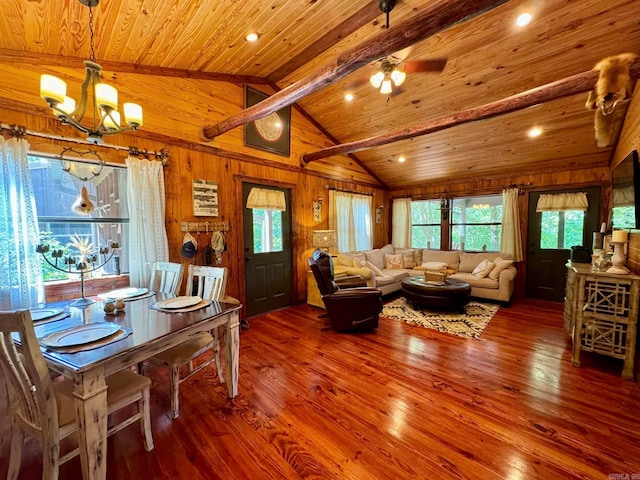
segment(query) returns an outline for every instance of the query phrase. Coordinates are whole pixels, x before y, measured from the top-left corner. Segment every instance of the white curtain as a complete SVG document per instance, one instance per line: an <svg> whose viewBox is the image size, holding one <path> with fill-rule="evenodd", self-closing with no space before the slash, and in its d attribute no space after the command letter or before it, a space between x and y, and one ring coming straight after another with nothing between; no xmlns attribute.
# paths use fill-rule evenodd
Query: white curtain
<svg viewBox="0 0 640 480"><path fill-rule="evenodd" d="M523 261L523 257L518 202L518 188L512 188L503 190L503 208L502 229L500 251L512 254L515 262Z"/></svg>
<svg viewBox="0 0 640 480"><path fill-rule="evenodd" d="M136 287L148 287L150 283L151 271L155 261L169 261L168 243L165 226L165 193L162 162L130 157L125 161L128 168L128 199L130 224L129 229L129 249L130 285Z"/></svg>
<svg viewBox="0 0 640 480"><path fill-rule="evenodd" d="M268 209L273 210L286 211L286 204L284 191L278 190L258 188L254 187L250 191L247 199L246 208L257 209Z"/></svg>
<svg viewBox="0 0 640 480"><path fill-rule="evenodd" d="M329 193L329 228L337 232L338 244L338 252L345 252L359 250L368 250L372 248L372 210L373 200L372 196L336 191L332 189Z"/></svg>
<svg viewBox="0 0 640 480"><path fill-rule="evenodd" d="M397 248L412 248L412 237L411 198L397 198L393 200L392 215L392 245Z"/></svg>
<svg viewBox="0 0 640 480"><path fill-rule="evenodd" d="M34 193L30 178L27 155L29 144L25 139L12 138L7 141L0 135L0 160L2 176L0 183L0 260L2 264L0 271L0 310L27 309L44 303L45 299L41 259L35 249L39 242L39 233Z"/></svg>
<svg viewBox="0 0 640 480"><path fill-rule="evenodd" d="M536 208L536 212L553 211L570 211L574 210L585 211L588 209L588 201L586 193L561 193L559 194L540 194Z"/></svg>

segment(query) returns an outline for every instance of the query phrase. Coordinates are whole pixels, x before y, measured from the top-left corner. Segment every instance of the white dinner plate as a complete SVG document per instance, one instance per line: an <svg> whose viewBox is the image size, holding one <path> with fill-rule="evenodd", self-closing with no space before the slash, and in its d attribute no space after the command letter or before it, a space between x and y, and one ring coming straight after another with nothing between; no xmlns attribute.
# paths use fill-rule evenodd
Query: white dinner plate
<svg viewBox="0 0 640 480"><path fill-rule="evenodd" d="M121 327L117 324L109 322L100 322L86 325L81 325L68 329L52 333L43 337L40 341L41 344L51 347L67 347L86 344L105 338L117 332Z"/></svg>
<svg viewBox="0 0 640 480"><path fill-rule="evenodd" d="M39 308L37 309L30 309L32 321L36 321L43 320L58 315L64 311L60 309L46 308Z"/></svg>
<svg viewBox="0 0 640 480"><path fill-rule="evenodd" d="M127 287L129 288L124 288L110 291L102 295L105 297L111 299L126 298L130 298L140 296L149 292L148 288L143 288Z"/></svg>
<svg viewBox="0 0 640 480"><path fill-rule="evenodd" d="M155 307L163 309L176 309L187 308L195 305L199 303L203 300L200 296L179 296L174 298L173 298L156 302Z"/></svg>

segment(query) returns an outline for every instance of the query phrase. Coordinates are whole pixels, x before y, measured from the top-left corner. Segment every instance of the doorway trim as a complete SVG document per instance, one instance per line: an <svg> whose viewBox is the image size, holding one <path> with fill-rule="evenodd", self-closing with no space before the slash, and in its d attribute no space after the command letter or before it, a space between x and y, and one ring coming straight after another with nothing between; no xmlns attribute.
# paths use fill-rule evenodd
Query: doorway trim
<svg viewBox="0 0 640 480"><path fill-rule="evenodd" d="M241 213L244 211L243 198L243 183L252 183L260 185L277 187L290 190L291 220L291 235L292 273L292 305L299 301L295 293L297 290L296 279L298 248L294 240L297 236L296 227L297 223L295 219L294 199L297 195L297 184L293 183L275 181L262 178L246 176L241 174L234 174L233 179L235 183L236 209L239 217L237 224L238 230L236 250L241 257L237 263L240 269L239 278L244 279L238 282L239 284L241 301L243 305L242 312L243 318L246 318L246 287L245 283L246 273L244 258L245 247L244 242L244 219Z"/></svg>

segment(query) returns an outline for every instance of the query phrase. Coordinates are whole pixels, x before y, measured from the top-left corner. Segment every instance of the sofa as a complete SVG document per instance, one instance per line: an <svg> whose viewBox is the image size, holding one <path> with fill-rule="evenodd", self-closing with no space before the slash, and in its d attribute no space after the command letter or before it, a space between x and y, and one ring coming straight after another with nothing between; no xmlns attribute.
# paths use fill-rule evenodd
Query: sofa
<svg viewBox="0 0 640 480"><path fill-rule="evenodd" d="M335 272L343 272L349 275L361 275L369 287L376 287L385 295L401 290L402 279L410 275L424 275L425 270L446 272L449 278L461 280L470 284L472 297L492 300L508 305L513 293L517 270L513 265L513 258L511 254L496 252L479 252L445 251L425 249L396 249L390 244L378 249L338 254L334 261Z"/></svg>

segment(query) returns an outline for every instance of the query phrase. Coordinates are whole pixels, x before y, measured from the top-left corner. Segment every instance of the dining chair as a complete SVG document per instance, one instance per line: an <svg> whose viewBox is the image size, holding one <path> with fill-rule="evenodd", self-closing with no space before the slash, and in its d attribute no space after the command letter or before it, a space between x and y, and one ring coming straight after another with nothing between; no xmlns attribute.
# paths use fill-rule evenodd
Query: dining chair
<svg viewBox="0 0 640 480"><path fill-rule="evenodd" d="M79 454L78 447L61 456L60 441L76 433L77 427L73 397L73 384L71 380L52 381L37 340L30 312L26 309L8 312L0 312L0 361L6 382L10 401L8 416L11 426L11 441L7 479L16 479L19 473L24 439L26 434L40 439L42 444L43 480L58 479L59 466ZM150 380L129 370L123 370L106 378L107 389L108 415L135 402L139 405L137 412L115 425L108 427L107 434L111 435L139 420L146 451L154 449L150 418ZM19 340L22 349L19 353L14 342L14 337Z"/></svg>
<svg viewBox="0 0 640 480"><path fill-rule="evenodd" d="M154 292L178 295L181 285L185 266L179 263L165 262L155 262L153 268L150 284L150 290Z"/></svg>
<svg viewBox="0 0 640 480"><path fill-rule="evenodd" d="M220 355L219 329L215 327L214 331L201 333L190 339L176 346L161 352L148 360L152 364L170 369L171 411L173 419L179 417L179 385L188 378L213 362L216 364L219 382L224 384L224 378ZM227 267L216 267L189 265L188 270L186 292L186 296L197 295L204 299L216 301L223 301L229 303L240 303L236 299L225 295L228 272ZM194 359L213 349L213 357L204 361L194 368ZM183 366L187 366L187 372L181 378L180 371Z"/></svg>

